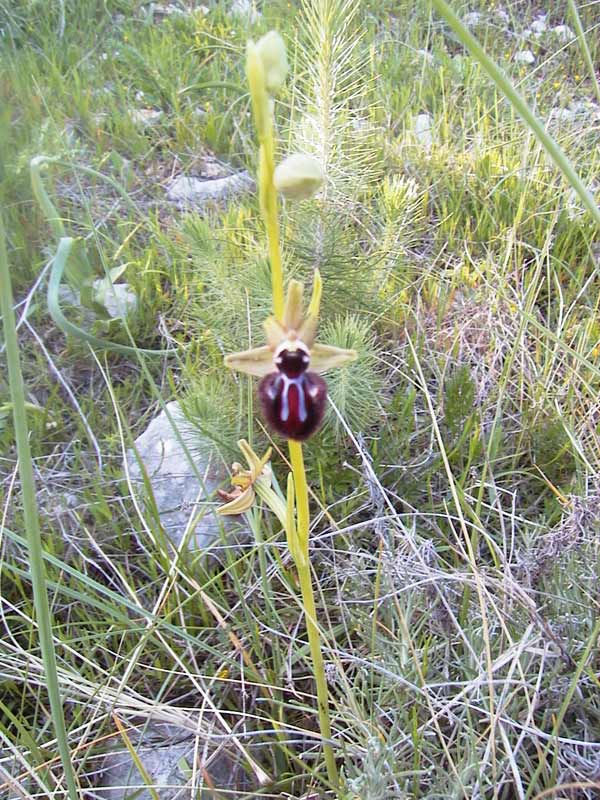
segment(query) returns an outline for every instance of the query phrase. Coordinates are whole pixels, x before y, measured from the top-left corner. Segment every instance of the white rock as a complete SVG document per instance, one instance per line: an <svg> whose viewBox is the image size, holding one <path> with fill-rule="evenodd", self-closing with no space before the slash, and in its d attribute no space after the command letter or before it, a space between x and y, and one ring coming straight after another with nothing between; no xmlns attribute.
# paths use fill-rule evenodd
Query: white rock
<svg viewBox="0 0 600 800"><path fill-rule="evenodd" d="M466 26L471 27L475 27L481 22L482 16L481 12L473 11L468 13L464 16L462 21Z"/></svg>
<svg viewBox="0 0 600 800"><path fill-rule="evenodd" d="M552 31L557 37L561 43L566 43L576 38L574 31L567 25L563 24L553 28Z"/></svg>
<svg viewBox="0 0 600 800"><path fill-rule="evenodd" d="M217 505L214 495L216 489L223 485L226 475L217 457L207 458L204 450L198 447L198 434L185 419L178 402L172 401L166 407L183 440L193 455L193 466L175 434L165 411L161 411L150 423L145 431L135 440L135 446L150 481L155 502L164 531L175 546L179 546L191 520L197 518L197 523L193 524L188 544L189 549L205 549L219 538L224 518L218 517L214 512ZM142 471L133 450L127 453L127 466L134 491L139 495L144 495ZM228 518L228 528L239 518ZM202 477L202 484L198 478L197 473Z"/></svg>
<svg viewBox="0 0 600 800"><path fill-rule="evenodd" d="M556 107L550 110L548 121L557 121L576 125L585 126L589 129L591 125L597 125L600 120L600 108L597 104L590 101L572 101L567 108L561 107Z"/></svg>
<svg viewBox="0 0 600 800"><path fill-rule="evenodd" d="M163 111L159 109L147 108L140 109L134 109L129 112L130 117L133 122L140 127L151 126L159 122L163 115Z"/></svg>
<svg viewBox="0 0 600 800"><path fill-rule="evenodd" d="M531 25L531 29L533 34L536 38L540 38L547 30L546 15L540 15L534 21Z"/></svg>
<svg viewBox="0 0 600 800"><path fill-rule="evenodd" d="M80 306L80 297L79 292L75 290L68 285L63 283L58 287L58 297L61 306L66 305L70 305L78 307Z"/></svg>
<svg viewBox="0 0 600 800"><path fill-rule="evenodd" d="M157 3L152 2L147 9L152 18L156 17L162 19L172 16L181 16L190 13L187 9L182 8L174 3L163 4L156 2Z"/></svg>
<svg viewBox="0 0 600 800"><path fill-rule="evenodd" d="M524 50L520 51L514 55L514 60L519 63L527 64L529 65L535 63L535 57L531 50Z"/></svg>
<svg viewBox="0 0 600 800"><path fill-rule="evenodd" d="M575 116L575 112L570 109L566 108L554 108L550 110L549 119L552 120L556 120L562 122L572 122Z"/></svg>
<svg viewBox="0 0 600 800"><path fill-rule="evenodd" d="M105 758L98 779L98 791L91 794L101 800L123 800L129 798L139 800L150 800L158 795L161 800L183 800L193 795L198 800L212 800L214 793L208 788L199 792L191 792L190 775L195 757L201 757L202 767L209 776L216 789L242 794L252 788L243 770L221 747L218 752L212 751L206 756L197 754L195 739L181 729L173 731L168 739L158 738L160 726L151 724L146 731L138 736L135 732L129 731L129 736L134 739L136 753L151 781L152 794L126 748L109 753ZM199 754L203 753L204 746L201 741Z"/></svg>
<svg viewBox="0 0 600 800"><path fill-rule="evenodd" d="M233 16L244 17L251 23L258 21L261 17L261 13L257 9L254 0L234 0L229 11Z"/></svg>
<svg viewBox="0 0 600 800"><path fill-rule="evenodd" d="M566 199L566 212L569 219L575 220L583 216L588 213L576 191L571 187ZM592 195L597 199L600 190L600 186L594 182L588 188Z"/></svg>
<svg viewBox="0 0 600 800"><path fill-rule="evenodd" d="M433 54L429 51L425 49L418 49L416 54L420 55L427 64L433 64L435 59Z"/></svg>
<svg viewBox="0 0 600 800"><path fill-rule="evenodd" d="M94 295L94 299L99 303L105 307L109 315L114 319L126 317L137 309L138 299L135 293L129 287L128 283L111 284L106 278L101 279L96 279L93 283Z"/></svg>
<svg viewBox="0 0 600 800"><path fill-rule="evenodd" d="M115 284L111 287L105 278L94 280L93 285L94 299L106 308L109 315L114 319L125 317L137 309L138 299L127 283ZM97 318L96 314L90 309L81 305L80 293L66 284L61 284L58 291L60 306L71 305L79 308L83 315L83 321L90 326Z"/></svg>
<svg viewBox="0 0 600 800"><path fill-rule="evenodd" d="M428 113L421 113L416 116L413 123L413 129L415 137L418 142L426 151L430 151L433 143L433 136L432 127L433 123L432 116Z"/></svg>
<svg viewBox="0 0 600 800"><path fill-rule="evenodd" d="M204 180L193 177L180 176L170 186L167 191L167 199L181 205L202 206L209 202L229 200L252 193L255 188L255 183L248 173L244 171L223 178L211 180Z"/></svg>

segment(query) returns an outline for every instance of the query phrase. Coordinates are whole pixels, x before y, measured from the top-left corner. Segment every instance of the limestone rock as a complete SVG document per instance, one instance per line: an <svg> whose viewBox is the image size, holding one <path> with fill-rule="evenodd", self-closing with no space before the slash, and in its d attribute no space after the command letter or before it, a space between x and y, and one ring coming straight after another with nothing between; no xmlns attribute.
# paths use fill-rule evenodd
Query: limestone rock
<svg viewBox="0 0 600 800"><path fill-rule="evenodd" d="M163 116L163 110L152 108L142 108L140 109L134 109L130 111L130 118L134 124L140 127L152 126L159 122Z"/></svg>
<svg viewBox="0 0 600 800"><path fill-rule="evenodd" d="M150 729L139 741L133 741L136 752L151 783L154 795L150 791L146 782L135 765L128 751L124 749L110 753L105 757L94 796L103 800L150 800L157 795L163 800L211 800L216 795L209 787L207 776L215 789L235 793L248 791L251 787L242 766L238 764L224 751L211 752L196 775L195 785L192 784L194 757L203 757L204 748L202 742L198 752L194 738L165 740L156 739L153 725ZM196 791L203 786L207 791Z"/></svg>
<svg viewBox="0 0 600 800"><path fill-rule="evenodd" d="M261 19L261 13L257 10L255 0L234 0L229 11L233 16L246 18L249 23L254 23Z"/></svg>
<svg viewBox="0 0 600 800"><path fill-rule="evenodd" d="M517 52L514 56L514 61L523 64L530 65L535 62L535 57L532 51L527 49Z"/></svg>
<svg viewBox="0 0 600 800"><path fill-rule="evenodd" d="M243 171L229 176L212 180L204 180L193 177L180 176L170 186L167 191L167 199L181 206L190 206L201 207L211 202L229 201L248 194L254 191L255 187L254 181L247 172Z"/></svg>
<svg viewBox="0 0 600 800"><path fill-rule="evenodd" d="M226 475L217 456L206 457L206 448L199 449L194 443L198 436L184 417L178 402L167 403L167 409L177 427L181 437L192 454L193 465L175 434L165 411L161 411L136 440L135 447L148 475L157 509L165 532L176 547L180 545L191 521L192 529L188 542L189 549L205 549L219 538L224 519L216 515L215 489L223 485ZM134 491L143 498L144 488L141 468L132 449L127 453L127 464ZM230 528L238 518L234 517L226 525ZM196 471L201 475L202 483L198 479Z"/></svg>
<svg viewBox="0 0 600 800"><path fill-rule="evenodd" d="M427 113L422 113L417 115L414 119L413 125L414 135L417 141L426 151L430 151L433 143L433 119L431 115Z"/></svg>

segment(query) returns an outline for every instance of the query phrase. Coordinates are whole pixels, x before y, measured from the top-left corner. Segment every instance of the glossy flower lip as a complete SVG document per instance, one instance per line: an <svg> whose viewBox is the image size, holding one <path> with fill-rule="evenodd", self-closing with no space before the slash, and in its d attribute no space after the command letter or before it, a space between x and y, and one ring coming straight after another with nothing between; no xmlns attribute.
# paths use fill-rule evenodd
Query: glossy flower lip
<svg viewBox="0 0 600 800"><path fill-rule="evenodd" d="M303 297L304 287L299 281L293 280L289 283L282 321L272 316L265 320L266 345L226 356L224 362L226 366L234 370L258 377L264 377L277 369L274 363L275 352L284 345L287 350L295 350L299 345L303 345L308 349L310 357L310 370L321 374L330 369L339 367L356 359L356 351L315 343L316 331L318 324L322 285L318 269L315 273L312 296L307 312L304 312Z"/></svg>

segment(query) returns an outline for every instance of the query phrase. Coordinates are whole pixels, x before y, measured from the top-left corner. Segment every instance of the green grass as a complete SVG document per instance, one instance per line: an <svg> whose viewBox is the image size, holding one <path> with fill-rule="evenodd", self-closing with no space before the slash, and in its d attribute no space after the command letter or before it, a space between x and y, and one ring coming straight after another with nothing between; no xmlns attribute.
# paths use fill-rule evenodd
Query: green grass
<svg viewBox="0 0 600 800"><path fill-rule="evenodd" d="M257 405L245 382L221 371L223 353L260 343L270 290L266 245L255 197L194 213L181 211L164 198L171 176L200 173L217 158L236 169L256 169L254 133L244 81L245 42L276 26L286 38L295 75L277 106L282 152L296 141L329 156L328 199L284 206L282 221L286 275L308 280L317 265L324 279L322 341L358 349L362 359L329 379L333 404L323 429L305 448L312 507L311 553L332 703L330 711L344 800L573 797L594 799L598 793L596 766L600 728L595 654L598 610L600 331L598 320L597 227L525 125L427 2L362 2L355 18L337 1L320 45L318 14L307 21L297 3L266 2L254 23L207 3L209 11L149 18L148 5L132 1L0 2L0 189L13 287L59 677L73 761L81 786L90 791L108 749L128 750L112 714L132 729L163 720L197 738L199 755L223 747L245 770L254 789L237 797L327 797L325 765L315 728L315 700L298 584L279 524L267 511L252 513L252 535L241 548L223 548L217 560L168 550L151 504L136 505L123 478L122 454L169 400L180 399L197 432L187 444L210 449L228 468L238 457L236 439L250 436L258 453L269 441L262 426L248 423ZM65 796L38 642L7 378L0 376L0 488L2 523L0 586L0 797ZM547 126L588 187L598 195L600 114L589 63L598 63L598 3L577 5L589 52L555 35L521 37L539 13L535 3L470 3L482 16L471 29ZM65 305L65 316L106 341L175 353L159 359L91 349L53 324L46 305L48 266L58 244L30 189L29 161L40 154L62 160L43 174L68 236L83 237L94 276L120 265L140 304L125 326ZM574 23L566 0L548 9L547 28ZM422 112L431 115L431 145L418 142L413 120ZM157 124L141 128L130 116L136 107L162 111ZM279 439L272 464L281 487L287 472ZM133 206L110 183L77 167L87 167L124 186ZM190 779L198 790L207 777L190 762ZM532 67L514 61L524 48L535 53ZM336 37L333 60L321 43ZM274 780L259 788L259 767Z"/></svg>

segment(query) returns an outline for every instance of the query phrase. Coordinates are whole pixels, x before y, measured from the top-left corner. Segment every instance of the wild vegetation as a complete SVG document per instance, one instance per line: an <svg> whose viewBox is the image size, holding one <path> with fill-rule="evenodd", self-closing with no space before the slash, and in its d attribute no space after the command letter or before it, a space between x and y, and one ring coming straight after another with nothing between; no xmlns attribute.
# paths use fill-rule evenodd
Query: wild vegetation
<svg viewBox="0 0 600 800"><path fill-rule="evenodd" d="M147 797L392 799L600 797L600 713L597 654L600 511L600 342L597 220L455 30L426 0L267 0L262 3L0 0L0 194L11 277L58 675L72 764L82 798L101 798L105 754L118 747L140 768L144 726L162 725L197 744L178 795L154 785ZM272 467L285 493L286 443L262 424L252 385L223 368L224 355L260 344L272 301L267 241L255 191L194 207L172 202L166 192L179 175L220 178L232 171L256 174L256 139L245 75L246 43L274 28L286 41L291 74L275 105L279 158L298 150L316 156L326 175L325 189L314 199L282 204L280 223L286 277L310 285L316 268L324 280L319 341L358 352L357 360L327 375L330 401L323 428L304 447L311 502L310 559L330 702L331 742L340 774L340 787L330 785L320 735L300 586L280 520L265 507L250 510L242 543L224 532L210 555L171 547L154 504L124 475L123 456L168 401L179 400L188 420L184 443L230 470L243 437L261 454L273 445ZM599 178L598 2L505 3L474 1L453 9L520 93L596 198ZM0 571L0 797L66 797L38 634L14 425L3 339L0 385L1 558ZM108 314L114 284L125 283L138 300L119 317ZM211 766L225 751L244 777L222 788ZM55 292L57 246L61 235L76 239Z"/></svg>

